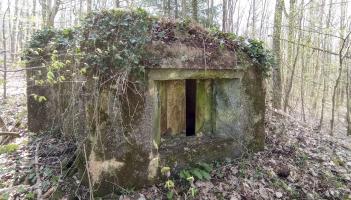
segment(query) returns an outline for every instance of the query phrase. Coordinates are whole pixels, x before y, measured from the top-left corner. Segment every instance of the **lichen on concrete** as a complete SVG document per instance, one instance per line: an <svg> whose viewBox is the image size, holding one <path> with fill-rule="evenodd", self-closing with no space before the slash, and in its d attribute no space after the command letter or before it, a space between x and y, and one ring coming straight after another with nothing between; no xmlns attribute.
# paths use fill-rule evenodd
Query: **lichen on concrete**
<svg viewBox="0 0 351 200"><path fill-rule="evenodd" d="M120 162L115 159L115 158L108 160L97 160L96 155L94 152L95 151L92 151L89 157L88 162L88 171L92 179L92 184L96 184L99 183L100 179L102 176L103 172L106 173L112 173L117 170L117 171L121 169L125 164L124 162Z"/></svg>

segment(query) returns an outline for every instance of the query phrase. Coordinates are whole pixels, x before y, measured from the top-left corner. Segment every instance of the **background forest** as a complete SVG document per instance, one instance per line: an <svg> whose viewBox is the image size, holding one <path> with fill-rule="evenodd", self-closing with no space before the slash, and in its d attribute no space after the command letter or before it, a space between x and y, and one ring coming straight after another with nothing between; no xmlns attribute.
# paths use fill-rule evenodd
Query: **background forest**
<svg viewBox="0 0 351 200"><path fill-rule="evenodd" d="M0 199L55 199L69 194L80 199L95 199L88 187L83 186L71 168L77 147L72 141L46 134L38 136L26 131L26 86L26 72L23 53L28 46L28 41L37 30L52 28L62 29L80 26L80 21L89 13L114 8L143 8L152 15L179 20L194 20L211 30L219 30L263 42L264 46L271 51L275 58L275 62L266 80L266 145L265 150L251 156L244 155L241 159L220 163L211 163L211 170L206 171L208 179L196 177L190 183L178 180L172 181L173 185L162 184L136 191L132 189L120 188L120 199L155 199L156 197L169 198L168 193L172 193L173 197L208 199L351 199L351 98L351 1L345 0L105 0L0 0L0 85L2 89L0 95Z"/></svg>

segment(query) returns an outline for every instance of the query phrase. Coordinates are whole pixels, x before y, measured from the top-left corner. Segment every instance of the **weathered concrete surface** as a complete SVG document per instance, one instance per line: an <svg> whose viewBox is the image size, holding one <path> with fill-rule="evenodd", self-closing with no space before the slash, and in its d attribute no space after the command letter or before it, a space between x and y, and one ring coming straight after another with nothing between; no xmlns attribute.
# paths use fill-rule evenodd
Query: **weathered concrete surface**
<svg viewBox="0 0 351 200"><path fill-rule="evenodd" d="M82 77L76 77L74 82L69 76L65 76L67 81L63 82L58 82L54 84L47 84L41 85L35 82L37 80L41 80L45 81L47 71L45 68L40 70L27 70L27 94L28 116L28 130L37 133L45 131L45 132L58 133L62 134L67 137L85 137L85 124L84 103L79 96L83 95L82 87L83 81ZM45 97L45 100L41 101L41 102L34 98L35 95Z"/></svg>
<svg viewBox="0 0 351 200"><path fill-rule="evenodd" d="M214 108L213 113L213 134L226 136L229 137L233 137L238 139L239 135L244 133L240 126L241 121L240 116L240 104L241 98L240 94L241 84L239 79L217 79L219 80L214 80L213 87Z"/></svg>
<svg viewBox="0 0 351 200"><path fill-rule="evenodd" d="M241 57L237 55L226 49L219 49L215 52L204 52L204 48L198 48L187 45L180 42L179 41L165 45L162 41L154 41L149 44L147 48L152 56L150 60L158 64L155 69L163 68L164 69L168 69L172 68L177 69L227 69L231 70L238 67L241 63ZM153 65L148 67L153 68Z"/></svg>
<svg viewBox="0 0 351 200"><path fill-rule="evenodd" d="M256 71L254 67L246 67L237 64L235 69L212 70L208 69L147 69L145 82L136 82L131 76L129 82L134 84L121 87L114 80L102 83L92 75L88 74L86 78L74 77L74 82L84 81L85 84L62 83L46 86L34 85L34 79L30 78L35 75L43 78L46 73L45 68L39 72L28 72L28 84L33 87L28 87L28 106L29 126L32 131L51 130L54 126L65 134L73 134L85 140L80 157L81 161L78 165L83 175L86 168L95 193L101 195L123 188L130 188L141 187L158 181L159 169L165 166L169 166L180 169L198 162L208 162L236 157L247 147L254 150L262 149L264 145L264 124L265 96L262 73ZM185 137L185 79L197 79L196 106L196 137ZM40 103L29 96L33 93L47 97L47 101Z"/></svg>
<svg viewBox="0 0 351 200"><path fill-rule="evenodd" d="M198 162L208 162L236 157L248 146L255 150L264 148L264 88L262 75L251 68L247 69L225 70L218 71L214 70L162 69L148 71L146 84L135 85L126 87L125 93L120 94L121 88L116 86L113 80L101 86L99 80L88 76L85 86L61 85L58 91L51 87L45 88L44 93L38 93L50 97L46 103L53 106L36 113L30 108L31 116L43 114L48 122L57 116L61 117L61 121L56 121L62 130L79 132L82 137L86 139L82 149L80 168L82 173L87 167L95 194L101 195L123 188L141 187L158 181L159 169L164 166L168 166L180 169ZM184 79L197 79L197 89L196 126L197 137L186 137L182 130L185 123L184 109L185 103ZM69 97L70 91L83 91L80 95ZM173 129L171 134L162 134L169 128ZM72 105L72 98L76 99ZM49 116L53 112L56 116ZM35 88L36 93L40 88Z"/></svg>
<svg viewBox="0 0 351 200"><path fill-rule="evenodd" d="M241 113L242 129L247 136L244 139L245 143L247 143L250 150L256 151L264 149L265 135L264 125L265 117L265 100L266 90L262 73L258 71L256 67L251 67L246 70L241 80L242 86L241 94L242 98L241 103Z"/></svg>
<svg viewBox="0 0 351 200"><path fill-rule="evenodd" d="M165 138L165 142L161 146L159 151L160 157L160 166L169 166L173 170L177 170L194 165L200 162L210 163L215 160L221 161L239 156L242 152L243 148L242 144L238 141L232 138L221 137L213 136L207 136L197 136L185 137L187 136L171 137Z"/></svg>
<svg viewBox="0 0 351 200"><path fill-rule="evenodd" d="M196 120L195 127L196 125L195 133L199 135L199 134L203 133L201 134L211 135L213 131L213 125L212 127L213 121L212 115L213 111L213 102L214 104L213 97L213 80L209 79L199 79L198 81L197 79L196 110Z"/></svg>
<svg viewBox="0 0 351 200"><path fill-rule="evenodd" d="M57 121L59 116L55 116L57 112L56 112L59 106L57 103L58 95L55 91L55 88L51 85L41 85L37 84L36 80L45 80L47 72L46 68L38 70L27 70L27 89L28 123L28 130L34 132L38 132L51 130L55 124L59 124ZM26 67L30 68L33 66L37 66L41 64L37 59L32 59L27 62ZM36 99L35 100L35 95L39 96L43 96L47 99L40 102Z"/></svg>
<svg viewBox="0 0 351 200"><path fill-rule="evenodd" d="M117 91L119 87L114 87L113 83L109 84L105 84L103 88L99 87L99 82L93 79L89 79L86 85L86 105L87 131L88 139L85 144L86 158L88 161L88 169L94 189L97 194L104 194L119 189L117 185L124 188L141 187L152 181L156 173L157 168L153 168L155 158L157 158L157 154L153 150L152 115L152 105L148 97L144 96L144 92L143 86L131 87L126 87L124 95L120 95Z"/></svg>

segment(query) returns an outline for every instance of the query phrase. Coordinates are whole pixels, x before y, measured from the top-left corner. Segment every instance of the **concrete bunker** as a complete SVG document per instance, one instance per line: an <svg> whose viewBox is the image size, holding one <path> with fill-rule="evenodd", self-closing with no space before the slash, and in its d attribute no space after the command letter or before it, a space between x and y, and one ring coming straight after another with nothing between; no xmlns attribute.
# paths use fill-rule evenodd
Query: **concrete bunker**
<svg viewBox="0 0 351 200"><path fill-rule="evenodd" d="M168 21L151 18L142 11L127 11L113 10L93 14L87 17L86 22L80 30L69 35L70 40L66 39L67 32L55 32L40 43L31 46L26 55L27 67L31 67L60 61L66 64L61 68L48 67L28 71L27 87L29 128L33 131L47 131L53 127L67 137L74 137L80 147L80 160L77 165L82 173L89 176L93 189L100 194L105 194L123 187L140 187L159 181L160 168L167 166L176 171L199 162L210 162L239 156L244 149L258 150L264 147L264 124L265 98L264 77L267 63L261 62L266 58L258 52L265 52L260 43L235 39L224 33L211 33L194 23ZM72 73L64 81L57 81L53 84L40 85L36 79L46 77L49 70L57 78L68 71ZM32 94L45 96L46 102L36 102ZM78 47L81 53L79 58L72 58L69 53L76 52ZM51 55L54 51L59 52L62 56L53 61ZM140 44L127 33L131 32L139 37ZM70 45L54 44L58 41L62 41ZM127 48L128 54L122 54ZM119 41L130 41L123 44ZM40 49L40 54L34 52Z"/></svg>

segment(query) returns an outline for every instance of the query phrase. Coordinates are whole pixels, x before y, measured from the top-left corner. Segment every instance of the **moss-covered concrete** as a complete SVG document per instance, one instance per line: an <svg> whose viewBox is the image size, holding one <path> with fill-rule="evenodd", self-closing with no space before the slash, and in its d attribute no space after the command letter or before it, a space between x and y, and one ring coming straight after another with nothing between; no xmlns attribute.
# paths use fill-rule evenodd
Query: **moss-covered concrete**
<svg viewBox="0 0 351 200"><path fill-rule="evenodd" d="M206 134L207 135L211 135L213 131L212 111L213 109L213 81L210 79L200 79L202 80L197 80L196 101L196 121L195 125L196 127L195 131L196 135Z"/></svg>
<svg viewBox="0 0 351 200"><path fill-rule="evenodd" d="M240 112L240 103L241 99L240 94L241 86L240 79L218 79L214 80L213 87L213 95L214 101L213 116L214 120L213 121L214 125L213 130L214 134L219 135L224 135L224 136L237 138L242 132L240 125L241 120L240 117L241 113Z"/></svg>
<svg viewBox="0 0 351 200"><path fill-rule="evenodd" d="M159 151L160 157L160 167L167 166L176 171L196 164L202 162L209 163L216 160L217 161L234 158L242 154L243 147L240 142L235 139L231 138L227 138L212 136L204 135L202 136L192 136L188 137L184 136L180 136L175 138L166 138L166 141L162 145Z"/></svg>

